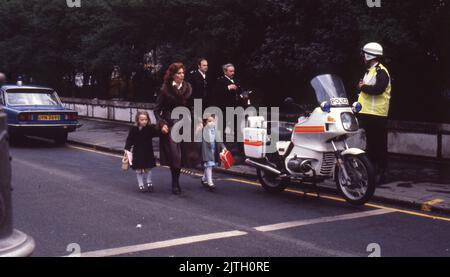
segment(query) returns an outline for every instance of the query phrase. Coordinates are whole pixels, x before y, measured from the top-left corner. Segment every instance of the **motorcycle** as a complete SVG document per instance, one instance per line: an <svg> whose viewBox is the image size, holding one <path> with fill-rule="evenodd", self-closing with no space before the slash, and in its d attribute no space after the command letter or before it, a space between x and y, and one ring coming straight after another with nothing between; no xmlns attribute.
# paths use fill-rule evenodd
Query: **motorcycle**
<svg viewBox="0 0 450 277"><path fill-rule="evenodd" d="M311 82L320 106L314 109L311 113L300 116L297 123L291 127L287 123L266 121L264 117L258 116L251 116L247 118L244 130L244 148L247 164L256 168L258 179L264 189L270 192L279 192L285 190L289 184L295 182L317 188L317 184L329 179L334 180L339 191L347 202L354 205L362 205L369 201L375 192L375 171L365 152L357 148L350 148L347 142L348 138L357 134L359 129L359 125L355 113L360 112L362 105L357 102L350 106L342 80L338 76L326 74L315 77ZM293 104L291 99L287 99L287 104Z"/></svg>

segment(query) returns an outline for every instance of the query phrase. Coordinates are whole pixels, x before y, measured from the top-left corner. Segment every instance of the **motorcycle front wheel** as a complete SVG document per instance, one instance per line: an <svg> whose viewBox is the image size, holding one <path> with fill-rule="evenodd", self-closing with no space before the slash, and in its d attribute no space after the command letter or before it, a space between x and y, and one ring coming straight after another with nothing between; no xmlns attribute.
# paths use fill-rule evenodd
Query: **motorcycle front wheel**
<svg viewBox="0 0 450 277"><path fill-rule="evenodd" d="M371 199L375 191L375 172L373 167L367 156L364 153L359 155L347 155L343 157L344 164L350 180L350 182L347 181L344 175L338 165L336 175L336 184L338 189L346 201L353 205L363 205Z"/></svg>

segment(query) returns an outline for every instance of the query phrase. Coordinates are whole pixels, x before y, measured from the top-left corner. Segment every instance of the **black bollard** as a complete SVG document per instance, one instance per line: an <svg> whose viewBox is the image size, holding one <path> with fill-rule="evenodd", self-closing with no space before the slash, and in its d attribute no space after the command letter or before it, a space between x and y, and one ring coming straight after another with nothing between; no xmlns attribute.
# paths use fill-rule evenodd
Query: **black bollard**
<svg viewBox="0 0 450 277"><path fill-rule="evenodd" d="M30 256L35 248L35 244L33 239L20 231L13 229L11 193L12 189L11 184L11 168L9 152L9 145L7 129L6 116L4 113L0 112L0 257L5 256L9 257L22 256Z"/></svg>
<svg viewBox="0 0 450 277"><path fill-rule="evenodd" d="M4 114L0 114L0 240L10 235L13 231L12 222L11 187L11 170L9 158L8 144L7 140L8 136L5 124Z"/></svg>

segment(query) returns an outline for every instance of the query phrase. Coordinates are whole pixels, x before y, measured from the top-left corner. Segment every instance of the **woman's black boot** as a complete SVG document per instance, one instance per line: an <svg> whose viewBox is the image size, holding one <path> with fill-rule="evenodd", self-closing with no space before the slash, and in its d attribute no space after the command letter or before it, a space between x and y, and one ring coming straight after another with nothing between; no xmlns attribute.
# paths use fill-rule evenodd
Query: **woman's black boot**
<svg viewBox="0 0 450 277"><path fill-rule="evenodd" d="M181 193L181 189L179 183L180 171L182 170L174 168L173 168L171 169L172 177L172 193L176 195L178 195Z"/></svg>

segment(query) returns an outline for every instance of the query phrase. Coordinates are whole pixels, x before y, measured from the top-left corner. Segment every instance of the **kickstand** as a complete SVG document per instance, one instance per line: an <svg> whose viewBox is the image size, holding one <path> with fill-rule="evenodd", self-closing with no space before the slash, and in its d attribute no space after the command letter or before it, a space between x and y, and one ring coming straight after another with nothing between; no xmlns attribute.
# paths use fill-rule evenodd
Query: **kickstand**
<svg viewBox="0 0 450 277"><path fill-rule="evenodd" d="M307 194L313 192L317 194L317 197L318 199L321 198L320 193L319 187L317 186L317 182L316 173L314 169L313 172L313 178L311 183L304 187L303 191L305 199L307 196Z"/></svg>
<svg viewBox="0 0 450 277"><path fill-rule="evenodd" d="M317 171L313 170L313 186L317 195L318 200L319 199L321 198L320 195L320 190L318 186L317 185L317 181L316 172Z"/></svg>

